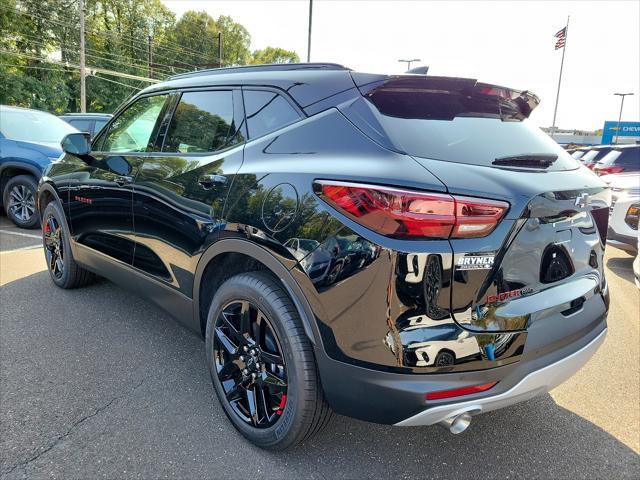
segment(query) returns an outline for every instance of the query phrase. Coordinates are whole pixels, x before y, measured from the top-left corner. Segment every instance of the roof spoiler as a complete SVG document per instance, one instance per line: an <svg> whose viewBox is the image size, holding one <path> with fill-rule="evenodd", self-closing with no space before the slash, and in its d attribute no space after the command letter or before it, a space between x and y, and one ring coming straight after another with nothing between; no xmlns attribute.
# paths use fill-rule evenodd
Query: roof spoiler
<svg viewBox="0 0 640 480"><path fill-rule="evenodd" d="M408 92L423 93L433 95L448 95L460 98L497 99L499 104L517 111L523 117L528 118L533 110L540 104L540 98L528 91L522 91L496 85L479 82L475 79L471 79L451 77L442 77L422 75L390 75L364 74L356 72L350 72L354 82L363 96L370 97L383 92Z"/></svg>

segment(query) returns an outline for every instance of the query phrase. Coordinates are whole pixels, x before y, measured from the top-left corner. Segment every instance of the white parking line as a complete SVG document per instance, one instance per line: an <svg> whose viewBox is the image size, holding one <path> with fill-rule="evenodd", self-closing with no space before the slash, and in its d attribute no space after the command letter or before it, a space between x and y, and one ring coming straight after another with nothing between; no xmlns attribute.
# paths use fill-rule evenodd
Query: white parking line
<svg viewBox="0 0 640 480"><path fill-rule="evenodd" d="M14 232L9 230L1 229L0 228L0 233L2 233L12 235L21 236L29 238L39 239L43 238L40 235L28 234L20 232Z"/></svg>
<svg viewBox="0 0 640 480"><path fill-rule="evenodd" d="M8 254L21 251L36 249L42 248L42 245L30 245L32 246L27 246L10 250L2 251L0 251L0 255L4 254Z"/></svg>

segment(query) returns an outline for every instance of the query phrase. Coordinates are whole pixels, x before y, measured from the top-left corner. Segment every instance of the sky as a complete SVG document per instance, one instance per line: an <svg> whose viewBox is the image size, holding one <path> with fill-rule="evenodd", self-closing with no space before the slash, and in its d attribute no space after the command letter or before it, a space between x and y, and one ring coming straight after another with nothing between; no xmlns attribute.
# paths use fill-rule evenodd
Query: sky
<svg viewBox="0 0 640 480"><path fill-rule="evenodd" d="M554 34L564 27L570 17L562 83L556 123L559 128L591 130L601 128L605 120L618 120L620 99L613 92L635 92L634 96L626 97L622 119L628 121L640 121L640 1L573 1L569 2L481 1L398 1L314 0L313 5L311 60L340 63L355 70L378 73L403 73L403 65L398 59L422 59L415 65L429 65L429 75L459 76L533 92L541 98L541 104L530 117L538 126L551 126L552 122L562 50L554 50ZM308 0L268 1L238 0L162 0L178 16L188 10L204 10L212 16L228 15L248 29L252 37L251 50L276 46L297 52L303 62L307 58Z"/></svg>

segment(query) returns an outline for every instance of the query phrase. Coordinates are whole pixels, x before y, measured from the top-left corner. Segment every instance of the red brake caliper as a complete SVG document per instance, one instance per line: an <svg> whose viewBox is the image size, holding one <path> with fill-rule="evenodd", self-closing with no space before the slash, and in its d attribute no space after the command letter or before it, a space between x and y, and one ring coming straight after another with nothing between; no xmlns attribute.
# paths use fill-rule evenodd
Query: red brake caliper
<svg viewBox="0 0 640 480"><path fill-rule="evenodd" d="M281 400L281 401L276 412L279 415L281 415L283 411L284 407L286 403L286 396L287 395L283 394Z"/></svg>
<svg viewBox="0 0 640 480"><path fill-rule="evenodd" d="M44 227L44 232L45 234L50 233L50 228L49 223L46 223Z"/></svg>

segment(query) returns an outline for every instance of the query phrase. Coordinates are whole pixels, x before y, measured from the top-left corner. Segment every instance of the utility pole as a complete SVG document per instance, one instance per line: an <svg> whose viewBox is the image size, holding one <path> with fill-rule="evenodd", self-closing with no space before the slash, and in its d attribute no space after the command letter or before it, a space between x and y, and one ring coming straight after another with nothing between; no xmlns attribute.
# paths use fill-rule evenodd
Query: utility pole
<svg viewBox="0 0 640 480"><path fill-rule="evenodd" d="M79 0L80 37L80 109L82 113L86 113L86 91L85 78L86 74L85 59L85 29L84 6L84 0Z"/></svg>
<svg viewBox="0 0 640 480"><path fill-rule="evenodd" d="M617 124L616 133L614 144L617 144L619 135L621 119L623 109L624 101L625 96L631 96L635 94L633 93L614 93L615 96L620 96L621 98L621 104L619 116Z"/></svg>
<svg viewBox="0 0 640 480"><path fill-rule="evenodd" d="M150 34L148 37L148 74L149 78L153 78L153 60L152 41L152 37Z"/></svg>
<svg viewBox="0 0 640 480"><path fill-rule="evenodd" d="M309 10L308 31L308 41L307 58L307 62L310 62L311 43L312 27L312 18L313 4L313 0L309 0Z"/></svg>
<svg viewBox="0 0 640 480"><path fill-rule="evenodd" d="M407 71L411 69L411 63L422 61L419 59L399 59L398 62L402 62L407 63Z"/></svg>
<svg viewBox="0 0 640 480"><path fill-rule="evenodd" d="M219 31L217 36L218 40L218 46L217 44L218 50L218 61L219 67L223 67L222 58L222 33L223 32Z"/></svg>

